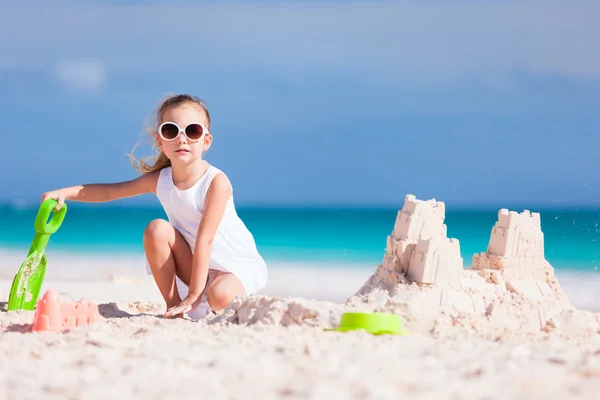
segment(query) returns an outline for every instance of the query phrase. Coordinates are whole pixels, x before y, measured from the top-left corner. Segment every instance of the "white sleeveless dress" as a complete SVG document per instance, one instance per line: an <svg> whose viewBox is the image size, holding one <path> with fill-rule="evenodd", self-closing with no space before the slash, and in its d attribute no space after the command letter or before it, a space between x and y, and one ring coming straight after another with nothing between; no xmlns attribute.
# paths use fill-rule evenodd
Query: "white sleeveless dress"
<svg viewBox="0 0 600 400"><path fill-rule="evenodd" d="M215 270L233 273L241 282L244 287L246 295L257 292L265 287L268 276L266 264L257 249L253 236L239 217L236 210L232 193L227 202L223 217L215 235L211 248L209 268ZM160 171L156 190L156 194L168 217L169 221L182 235L188 243L193 255L199 225L204 211L207 194L211 183L217 174L223 172L210 164L208 169L198 181L190 188L186 190L179 190L173 183L171 166ZM204 302L195 312L187 314L195 319L202 318L208 311L208 304ZM180 296L183 300L187 295L188 287L177 276L177 285ZM152 274L148 264L147 273Z"/></svg>

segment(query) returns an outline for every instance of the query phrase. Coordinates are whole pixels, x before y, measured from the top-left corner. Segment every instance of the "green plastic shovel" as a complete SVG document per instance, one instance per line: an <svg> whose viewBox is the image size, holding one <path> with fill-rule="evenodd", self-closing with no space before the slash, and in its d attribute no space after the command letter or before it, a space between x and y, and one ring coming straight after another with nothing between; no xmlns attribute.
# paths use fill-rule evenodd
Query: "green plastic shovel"
<svg viewBox="0 0 600 400"><path fill-rule="evenodd" d="M34 227L36 232L27 257L21 266L12 283L8 304L8 310L34 310L46 272L47 261L45 250L51 235L57 231L61 225L67 212L67 205L64 203L60 210L54 212L52 219L48 222L50 215L58 204L56 200L52 199L47 199L41 205L34 223Z"/></svg>

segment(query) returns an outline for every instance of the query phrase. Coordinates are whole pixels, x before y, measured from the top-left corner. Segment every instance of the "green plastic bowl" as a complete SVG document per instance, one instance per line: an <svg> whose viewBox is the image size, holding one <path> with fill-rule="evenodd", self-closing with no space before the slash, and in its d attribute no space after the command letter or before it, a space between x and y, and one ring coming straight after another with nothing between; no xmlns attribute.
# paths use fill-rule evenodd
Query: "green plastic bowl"
<svg viewBox="0 0 600 400"><path fill-rule="evenodd" d="M400 316L394 314L376 313L367 313L349 312L347 313L343 313L338 327L331 329L324 329L327 331L337 331L344 332L356 330L362 330L375 335L389 334L398 335L404 335L409 333L402 329L402 321Z"/></svg>

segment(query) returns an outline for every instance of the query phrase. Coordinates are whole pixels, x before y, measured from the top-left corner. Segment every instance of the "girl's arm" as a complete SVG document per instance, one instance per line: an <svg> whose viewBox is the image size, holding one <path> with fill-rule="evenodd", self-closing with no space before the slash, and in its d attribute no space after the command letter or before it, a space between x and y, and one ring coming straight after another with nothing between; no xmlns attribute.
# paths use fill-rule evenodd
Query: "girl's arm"
<svg viewBox="0 0 600 400"><path fill-rule="evenodd" d="M188 297L192 297L192 301L196 300L195 296L199 297L205 289L205 285L208 275L211 247L218 227L221 222L225 209L228 200L232 194L231 187L227 178L224 174L218 173L213 180L208 191L203 216L199 228L195 245L191 278Z"/></svg>
<svg viewBox="0 0 600 400"><path fill-rule="evenodd" d="M55 198L58 201L57 210L61 208L65 200L70 200L82 202L107 202L123 198L131 197L147 193L155 192L159 171L142 175L135 179L127 181L115 183L78 185L44 193L42 196L42 202L49 198Z"/></svg>
<svg viewBox="0 0 600 400"><path fill-rule="evenodd" d="M168 317L187 312L192 311L199 306L203 291L204 292L208 274L211 248L217 229L222 219L227 202L232 193L230 184L225 174L219 173L213 180L208 191L205 206L205 210L199 227L194 251L191 280L187 297L182 300L180 304L169 309L164 316Z"/></svg>

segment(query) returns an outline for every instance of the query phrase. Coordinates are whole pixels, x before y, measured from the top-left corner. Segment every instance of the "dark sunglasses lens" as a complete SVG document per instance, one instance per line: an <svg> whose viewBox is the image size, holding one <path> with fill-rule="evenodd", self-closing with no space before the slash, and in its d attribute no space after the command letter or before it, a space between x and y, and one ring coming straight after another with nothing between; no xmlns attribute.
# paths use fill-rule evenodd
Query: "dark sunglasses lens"
<svg viewBox="0 0 600 400"><path fill-rule="evenodd" d="M186 134L189 138L193 140L197 140L201 138L204 131L201 125L197 124L191 124L186 127Z"/></svg>
<svg viewBox="0 0 600 400"><path fill-rule="evenodd" d="M175 139L178 135L179 131L177 126L169 123L162 126L161 131L162 136L166 139L169 140Z"/></svg>

